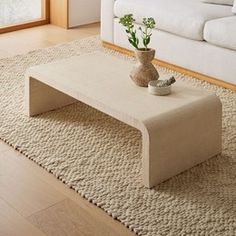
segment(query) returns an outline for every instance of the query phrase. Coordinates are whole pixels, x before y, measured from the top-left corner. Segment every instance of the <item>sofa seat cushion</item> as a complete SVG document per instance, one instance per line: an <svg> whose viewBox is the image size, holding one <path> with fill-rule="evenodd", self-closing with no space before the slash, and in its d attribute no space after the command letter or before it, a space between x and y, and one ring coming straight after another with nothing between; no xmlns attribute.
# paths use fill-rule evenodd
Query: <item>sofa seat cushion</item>
<svg viewBox="0 0 236 236"><path fill-rule="evenodd" d="M233 15L232 10L232 6L209 4L202 3L200 0L116 0L114 7L114 13L116 17L120 17L126 14L132 13L136 19L137 23L142 23L142 17L153 17L156 21L156 27L161 30L165 31L184 37L195 40L203 40L203 35L204 25L206 21L227 16Z"/></svg>
<svg viewBox="0 0 236 236"><path fill-rule="evenodd" d="M236 16L231 16L233 17L227 17L219 19L217 19L209 21L205 24L204 33L204 39L208 42L212 44L234 50L236 50Z"/></svg>

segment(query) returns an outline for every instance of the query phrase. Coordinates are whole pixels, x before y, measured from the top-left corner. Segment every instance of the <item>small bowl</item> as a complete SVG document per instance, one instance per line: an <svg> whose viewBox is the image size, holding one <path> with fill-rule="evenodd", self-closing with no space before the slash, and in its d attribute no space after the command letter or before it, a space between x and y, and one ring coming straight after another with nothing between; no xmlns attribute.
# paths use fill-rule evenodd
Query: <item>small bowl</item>
<svg viewBox="0 0 236 236"><path fill-rule="evenodd" d="M149 93L154 95L163 96L167 95L171 93L171 85L162 87L158 87L157 85L163 80L152 80L154 81L150 81L148 85L148 91Z"/></svg>

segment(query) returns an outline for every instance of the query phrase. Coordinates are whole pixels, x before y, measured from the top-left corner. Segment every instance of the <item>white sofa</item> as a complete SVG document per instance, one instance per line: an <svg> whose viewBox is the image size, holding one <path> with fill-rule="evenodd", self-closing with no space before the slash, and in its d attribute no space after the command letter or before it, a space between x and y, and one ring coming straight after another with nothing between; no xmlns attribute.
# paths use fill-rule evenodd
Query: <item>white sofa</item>
<svg viewBox="0 0 236 236"><path fill-rule="evenodd" d="M232 13L232 6L211 4L204 3L199 0L102 0L101 9L101 37L103 41L128 49L132 49L128 42L127 37L124 30L120 24L118 18L126 14L132 13L136 20L136 24L140 24L143 17L153 17L156 22L156 27L153 31L152 41L150 47L156 48L156 57L160 60L170 63L207 76L212 77L230 84L235 88L236 82L236 15Z"/></svg>

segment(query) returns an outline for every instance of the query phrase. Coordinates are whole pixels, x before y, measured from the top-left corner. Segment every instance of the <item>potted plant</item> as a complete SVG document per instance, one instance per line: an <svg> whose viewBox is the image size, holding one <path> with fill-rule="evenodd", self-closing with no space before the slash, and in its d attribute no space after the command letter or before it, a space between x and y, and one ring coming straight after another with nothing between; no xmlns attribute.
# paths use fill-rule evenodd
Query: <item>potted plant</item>
<svg viewBox="0 0 236 236"><path fill-rule="evenodd" d="M135 20L132 14L128 14L121 17L119 23L123 25L127 34L129 42L135 49L135 55L138 62L130 74L131 79L135 82L138 86L147 87L149 82L153 80L156 80L160 77L156 69L151 62L155 56L155 50L148 47L151 40L152 30L155 26L155 20L152 18L143 18L143 27L138 27L138 31L137 30L134 25ZM139 31L142 41L143 47L139 47L140 41L141 41L137 35L138 32Z"/></svg>

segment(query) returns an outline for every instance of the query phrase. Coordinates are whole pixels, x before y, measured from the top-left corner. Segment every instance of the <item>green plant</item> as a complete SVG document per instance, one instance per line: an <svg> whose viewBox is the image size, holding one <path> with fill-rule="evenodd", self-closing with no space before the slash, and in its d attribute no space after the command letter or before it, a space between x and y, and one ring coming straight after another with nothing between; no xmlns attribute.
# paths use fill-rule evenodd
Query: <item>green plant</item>
<svg viewBox="0 0 236 236"><path fill-rule="evenodd" d="M142 39L142 41L144 48L139 48L139 39L137 36L137 31L134 26L135 19L133 18L133 14L127 14L120 18L119 23L123 25L125 28L126 34L127 32L128 39L131 45L135 48L141 50L148 50L148 46L151 40L152 33L152 29L155 28L155 24L156 24L154 19L150 17L151 18L143 18L143 21L144 27L138 27L138 30L140 30Z"/></svg>
<svg viewBox="0 0 236 236"><path fill-rule="evenodd" d="M123 15L125 16L121 17L119 23L123 25L126 29L126 32L128 36L128 39L131 45L137 49L138 49L139 41L139 40L136 36L136 29L134 29L134 24L132 23L136 20L134 19L132 14L127 14L129 15Z"/></svg>

